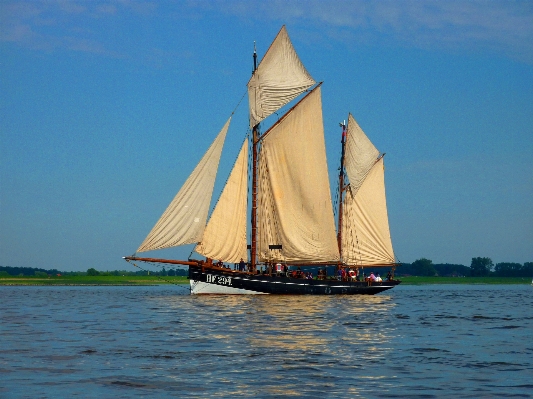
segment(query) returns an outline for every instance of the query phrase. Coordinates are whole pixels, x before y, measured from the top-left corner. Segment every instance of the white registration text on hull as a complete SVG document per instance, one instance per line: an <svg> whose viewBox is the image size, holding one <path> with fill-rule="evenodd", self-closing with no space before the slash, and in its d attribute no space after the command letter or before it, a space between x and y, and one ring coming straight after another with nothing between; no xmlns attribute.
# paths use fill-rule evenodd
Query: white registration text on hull
<svg viewBox="0 0 533 399"><path fill-rule="evenodd" d="M209 283L221 285L231 286L231 282L232 278L231 277L223 276L218 276L210 274L206 274L206 282Z"/></svg>

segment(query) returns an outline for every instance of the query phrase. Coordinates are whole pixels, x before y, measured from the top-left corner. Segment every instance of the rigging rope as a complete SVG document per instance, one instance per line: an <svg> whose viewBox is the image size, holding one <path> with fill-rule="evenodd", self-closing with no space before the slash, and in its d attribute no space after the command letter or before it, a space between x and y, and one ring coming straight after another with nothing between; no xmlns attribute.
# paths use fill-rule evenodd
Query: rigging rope
<svg viewBox="0 0 533 399"><path fill-rule="evenodd" d="M247 94L247 90L246 90L243 95L239 101L237 105L232 112L231 115L235 115L234 114L240 105L243 99L246 95Z"/></svg>
<svg viewBox="0 0 533 399"><path fill-rule="evenodd" d="M190 286L184 287L184 284L180 283L178 283L165 279L160 276L156 275L157 278L170 284L172 284L177 286L180 288L187 289L190 293L191 289ZM149 275L150 270L145 269L139 266L133 262L127 259L126 260L127 262L132 264L133 266L138 268L143 271L147 272ZM151 264L155 267L160 267L159 265Z"/></svg>

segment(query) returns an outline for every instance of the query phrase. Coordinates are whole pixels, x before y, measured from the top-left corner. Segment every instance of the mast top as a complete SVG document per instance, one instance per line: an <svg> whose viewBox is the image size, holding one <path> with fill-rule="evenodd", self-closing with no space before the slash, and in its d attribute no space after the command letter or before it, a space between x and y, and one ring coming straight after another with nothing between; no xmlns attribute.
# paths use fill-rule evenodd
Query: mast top
<svg viewBox="0 0 533 399"><path fill-rule="evenodd" d="M253 55L254 65L252 74L253 73L254 73L257 68L257 56L256 47L256 43L254 40L254 50Z"/></svg>

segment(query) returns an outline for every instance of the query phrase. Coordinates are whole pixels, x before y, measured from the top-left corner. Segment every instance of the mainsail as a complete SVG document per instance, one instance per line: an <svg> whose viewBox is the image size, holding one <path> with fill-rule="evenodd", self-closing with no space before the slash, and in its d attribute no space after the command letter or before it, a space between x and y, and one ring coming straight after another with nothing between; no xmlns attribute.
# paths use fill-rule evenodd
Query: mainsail
<svg viewBox="0 0 533 399"><path fill-rule="evenodd" d="M334 262L339 260L326 159L320 86L303 99L273 127L263 135L259 157L259 244L259 260L266 261L275 259L291 262ZM276 255L271 252L271 245L277 246L281 245L281 255Z"/></svg>
<svg viewBox="0 0 533 399"><path fill-rule="evenodd" d="M196 252L209 258L237 264L241 259L247 259L246 227L247 223L247 198L248 140L243 144L230 176L205 229L202 240L195 248Z"/></svg>
<svg viewBox="0 0 533 399"><path fill-rule="evenodd" d="M147 251L200 242L202 237L206 224L214 184L222 149L231 118L230 117L194 170L163 214L138 249L137 252Z"/></svg>
<svg viewBox="0 0 533 399"><path fill-rule="evenodd" d="M348 136L346 142L345 166L350 182L344 197L342 224L342 247L341 254L343 263L351 265L380 265L395 264L395 259L390 234L385 194L383 157L379 157L379 152L370 141L351 115L349 115L348 128Z"/></svg>
<svg viewBox="0 0 533 399"><path fill-rule="evenodd" d="M286 30L285 26L283 26L248 83L248 92L250 112L250 127L254 126L312 86L315 82L303 65L293 47Z"/></svg>

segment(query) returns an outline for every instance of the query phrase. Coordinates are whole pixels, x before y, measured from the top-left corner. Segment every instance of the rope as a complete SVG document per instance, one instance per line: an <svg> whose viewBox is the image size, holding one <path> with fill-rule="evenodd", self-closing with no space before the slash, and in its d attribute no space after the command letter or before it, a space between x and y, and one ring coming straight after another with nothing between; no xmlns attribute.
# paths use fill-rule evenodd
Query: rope
<svg viewBox="0 0 533 399"><path fill-rule="evenodd" d="M231 115L235 115L234 114L240 105L242 101L246 95L247 94L247 90L246 90L236 106L231 114Z"/></svg>
<svg viewBox="0 0 533 399"><path fill-rule="evenodd" d="M170 284L178 286L180 288L186 289L190 292L191 290L190 286L187 286L187 288L184 287L184 284L179 284L175 282L171 281L156 275L157 278ZM151 271L146 269L145 269L139 266L133 262L129 260L126 260L127 262L131 264L135 267L139 268L139 269L148 273ZM152 265L158 267L160 267L157 265Z"/></svg>

